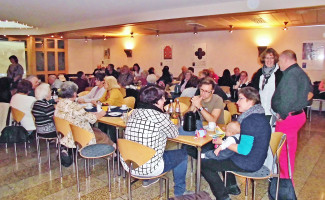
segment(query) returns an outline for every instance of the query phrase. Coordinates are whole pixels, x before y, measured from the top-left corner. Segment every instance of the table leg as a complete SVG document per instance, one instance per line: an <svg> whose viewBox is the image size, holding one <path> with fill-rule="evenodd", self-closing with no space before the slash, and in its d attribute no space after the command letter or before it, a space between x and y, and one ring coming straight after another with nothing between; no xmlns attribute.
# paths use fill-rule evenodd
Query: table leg
<svg viewBox="0 0 325 200"><path fill-rule="evenodd" d="M195 192L198 193L199 193L200 189L200 185L201 173L201 147L197 147L197 164L196 179L196 187Z"/></svg>
<svg viewBox="0 0 325 200"><path fill-rule="evenodd" d="M116 144L116 148L117 158L117 173L119 177L121 175L120 168L120 159L118 147L118 144ZM116 141L118 141L119 135L119 129L120 128L116 127Z"/></svg>

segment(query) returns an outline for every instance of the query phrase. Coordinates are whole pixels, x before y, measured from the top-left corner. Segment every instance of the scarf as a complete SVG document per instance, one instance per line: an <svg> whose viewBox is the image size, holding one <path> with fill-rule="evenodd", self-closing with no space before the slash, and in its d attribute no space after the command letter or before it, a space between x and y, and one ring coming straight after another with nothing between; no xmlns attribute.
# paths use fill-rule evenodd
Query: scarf
<svg viewBox="0 0 325 200"><path fill-rule="evenodd" d="M240 115L237 120L239 123L243 123L241 122L250 115L253 114L265 114L264 108L260 105L262 104L257 104L255 105L250 108L245 112Z"/></svg>
<svg viewBox="0 0 325 200"><path fill-rule="evenodd" d="M268 82L268 80L271 76L276 67L276 65L274 65L274 66L270 68L264 65L262 68L262 73L264 77L264 79L262 85L262 90L263 90L265 86Z"/></svg>

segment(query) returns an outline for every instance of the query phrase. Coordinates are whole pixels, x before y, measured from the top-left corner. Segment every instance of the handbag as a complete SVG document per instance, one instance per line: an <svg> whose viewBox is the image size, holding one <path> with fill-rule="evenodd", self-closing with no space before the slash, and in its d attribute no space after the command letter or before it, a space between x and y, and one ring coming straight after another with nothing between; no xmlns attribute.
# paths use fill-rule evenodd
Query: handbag
<svg viewBox="0 0 325 200"><path fill-rule="evenodd" d="M0 143L22 143L27 141L28 137L28 131L22 126L20 124L14 123L14 125L9 126L10 116L11 109L9 107L8 113L7 120L6 124L8 125L2 130L0 138Z"/></svg>
<svg viewBox="0 0 325 200"><path fill-rule="evenodd" d="M277 178L272 178L269 184L268 195L269 193L269 199L274 200L276 199L276 191L278 180L279 178L279 185L278 196L278 200L297 200L297 199L292 181L291 167L290 162L290 158L288 150L288 143L287 146L287 152L288 160L289 176L290 178L288 179L276 177Z"/></svg>

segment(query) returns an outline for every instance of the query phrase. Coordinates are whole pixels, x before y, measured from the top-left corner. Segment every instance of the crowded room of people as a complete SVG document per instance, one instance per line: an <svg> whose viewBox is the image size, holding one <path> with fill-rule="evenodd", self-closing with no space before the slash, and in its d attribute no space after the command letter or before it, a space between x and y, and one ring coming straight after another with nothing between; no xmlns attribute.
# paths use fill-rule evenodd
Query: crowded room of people
<svg viewBox="0 0 325 200"><path fill-rule="evenodd" d="M16 1L2 2L0 10L0 199L80 199L199 200L240 200L244 199L271 200L296 200L325 199L325 0L180 0L148 1L144 0L104 1Z"/></svg>

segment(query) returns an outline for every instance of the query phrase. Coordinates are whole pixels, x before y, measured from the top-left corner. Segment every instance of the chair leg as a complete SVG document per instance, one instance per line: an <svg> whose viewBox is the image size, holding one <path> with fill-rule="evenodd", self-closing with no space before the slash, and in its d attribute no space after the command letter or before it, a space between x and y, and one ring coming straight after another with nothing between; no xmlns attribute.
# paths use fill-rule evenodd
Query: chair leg
<svg viewBox="0 0 325 200"><path fill-rule="evenodd" d="M165 185L166 199L169 199L169 178L167 177L165 177Z"/></svg>
<svg viewBox="0 0 325 200"><path fill-rule="evenodd" d="M276 194L276 200L278 200L278 196L279 186L280 177L277 177L277 181ZM279 173L280 175L280 172Z"/></svg>
<svg viewBox="0 0 325 200"><path fill-rule="evenodd" d="M17 159L17 152L16 143L14 143L14 147L16 159Z"/></svg>
<svg viewBox="0 0 325 200"><path fill-rule="evenodd" d="M107 166L108 180L109 192L111 192L111 180L110 165L110 159L111 158L107 157Z"/></svg>
<svg viewBox="0 0 325 200"><path fill-rule="evenodd" d="M132 193L131 188L131 170L129 170L127 183L128 189L128 199L131 200L132 200L132 195L131 191ZM132 167L132 164L131 165Z"/></svg>
<svg viewBox="0 0 325 200"><path fill-rule="evenodd" d="M40 148L39 139L36 135L36 142L37 152L38 162L40 165Z"/></svg>
<svg viewBox="0 0 325 200"><path fill-rule="evenodd" d="M77 186L78 194L80 191L79 179L78 164L78 158L77 160L78 152L77 153L78 149L77 148L77 150L75 154L75 160L76 172Z"/></svg>
<svg viewBox="0 0 325 200"><path fill-rule="evenodd" d="M25 156L27 156L27 142L24 142L25 152Z"/></svg>
<svg viewBox="0 0 325 200"><path fill-rule="evenodd" d="M246 178L245 181L245 197L249 196L248 195L248 178Z"/></svg>
<svg viewBox="0 0 325 200"><path fill-rule="evenodd" d="M60 175L61 179L63 176L62 171L61 158L61 154L60 149L61 151L61 145L59 141L58 144L58 150L57 148L58 153L59 165Z"/></svg>
<svg viewBox="0 0 325 200"><path fill-rule="evenodd" d="M159 182L160 190L160 197L162 197L163 183L163 178L160 178Z"/></svg>
<svg viewBox="0 0 325 200"><path fill-rule="evenodd" d="M51 157L50 153L49 142L46 138L47 149L48 163L50 171L51 169L51 160L50 155Z"/></svg>
<svg viewBox="0 0 325 200"><path fill-rule="evenodd" d="M85 173L85 177L88 178L88 174L87 171L88 173L87 166L87 159L84 159L84 167Z"/></svg>
<svg viewBox="0 0 325 200"><path fill-rule="evenodd" d="M225 171L224 180L224 185L226 188L227 175L227 171Z"/></svg>
<svg viewBox="0 0 325 200"><path fill-rule="evenodd" d="M256 193L255 188L255 183L254 179L251 179L252 185L252 199L255 200L255 191Z"/></svg>
<svg viewBox="0 0 325 200"><path fill-rule="evenodd" d="M87 159L87 171L89 177L90 175L90 159Z"/></svg>

